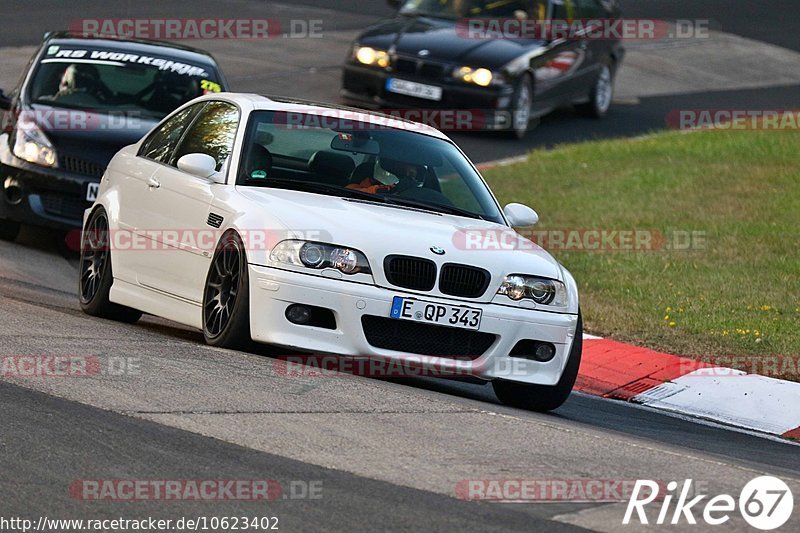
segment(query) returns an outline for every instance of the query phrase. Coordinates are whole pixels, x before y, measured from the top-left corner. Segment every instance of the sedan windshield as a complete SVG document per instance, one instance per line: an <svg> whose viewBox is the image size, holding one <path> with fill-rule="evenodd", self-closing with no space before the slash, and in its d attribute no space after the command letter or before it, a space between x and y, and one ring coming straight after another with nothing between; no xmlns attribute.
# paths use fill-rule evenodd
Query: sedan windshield
<svg viewBox="0 0 800 533"><path fill-rule="evenodd" d="M36 70L28 95L31 102L59 107L91 110L101 112L112 112L138 113L153 118L162 118L184 103L198 96L211 92L218 92L222 89L213 72L204 67L157 57L90 49L84 50L69 50L71 57L58 57L58 46L53 46L55 53L42 59Z"/></svg>
<svg viewBox="0 0 800 533"><path fill-rule="evenodd" d="M283 188L356 199L360 201L382 203L503 223L498 207L483 181L463 154L450 142L410 130L417 127L410 122L408 131L352 120L302 113L259 111L251 115L237 183L246 186Z"/></svg>
<svg viewBox="0 0 800 533"><path fill-rule="evenodd" d="M485 17L544 18L546 4L546 0L407 0L401 7L400 14L415 15L454 19L468 17Z"/></svg>

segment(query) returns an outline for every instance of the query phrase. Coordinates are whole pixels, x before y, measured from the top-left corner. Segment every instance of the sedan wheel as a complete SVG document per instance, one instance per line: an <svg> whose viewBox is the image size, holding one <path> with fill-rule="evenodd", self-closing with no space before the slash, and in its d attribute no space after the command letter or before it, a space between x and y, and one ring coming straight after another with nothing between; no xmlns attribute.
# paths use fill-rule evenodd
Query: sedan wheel
<svg viewBox="0 0 800 533"><path fill-rule="evenodd" d="M140 311L110 302L109 297L113 279L110 248L108 236L109 232L107 213L100 207L91 216L82 234L79 273L79 292L80 304L83 311L90 315L130 323L136 322L142 315Z"/></svg>
<svg viewBox="0 0 800 533"><path fill-rule="evenodd" d="M613 73L610 65L603 65L600 73L590 95L590 100L577 106L578 110L584 115L595 118L602 118L607 115L613 99Z"/></svg>
<svg viewBox="0 0 800 533"><path fill-rule="evenodd" d="M228 232L223 236L214 255L205 285L203 304L203 329L206 342L214 346L238 349L246 348L251 342L249 323L249 285L247 263L241 240L234 232Z"/></svg>

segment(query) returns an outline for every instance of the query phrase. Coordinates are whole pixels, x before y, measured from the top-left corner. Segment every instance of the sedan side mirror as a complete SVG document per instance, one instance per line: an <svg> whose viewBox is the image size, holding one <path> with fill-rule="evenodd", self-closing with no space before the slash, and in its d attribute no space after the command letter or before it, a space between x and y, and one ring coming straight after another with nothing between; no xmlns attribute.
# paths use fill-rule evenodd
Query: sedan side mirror
<svg viewBox="0 0 800 533"><path fill-rule="evenodd" d="M525 205L517 203L510 203L504 207L504 214L508 221L512 227L521 227L532 226L538 223L539 219L538 214L531 208Z"/></svg>
<svg viewBox="0 0 800 533"><path fill-rule="evenodd" d="M177 164L178 169L194 176L210 180L216 183L224 183L224 176L220 173L216 171L216 160L209 155L201 153L191 153L183 156L178 159Z"/></svg>

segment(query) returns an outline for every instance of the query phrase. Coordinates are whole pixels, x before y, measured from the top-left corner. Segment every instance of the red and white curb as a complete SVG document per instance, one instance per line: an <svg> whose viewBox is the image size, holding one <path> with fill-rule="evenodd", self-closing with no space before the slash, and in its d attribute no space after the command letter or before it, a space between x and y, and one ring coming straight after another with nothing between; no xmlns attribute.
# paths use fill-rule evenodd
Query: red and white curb
<svg viewBox="0 0 800 533"><path fill-rule="evenodd" d="M631 402L682 415L721 423L762 433L800 440L800 383L746 373L739 370L713 366L692 360L589 335L584 333L583 357L575 389L588 394Z"/></svg>

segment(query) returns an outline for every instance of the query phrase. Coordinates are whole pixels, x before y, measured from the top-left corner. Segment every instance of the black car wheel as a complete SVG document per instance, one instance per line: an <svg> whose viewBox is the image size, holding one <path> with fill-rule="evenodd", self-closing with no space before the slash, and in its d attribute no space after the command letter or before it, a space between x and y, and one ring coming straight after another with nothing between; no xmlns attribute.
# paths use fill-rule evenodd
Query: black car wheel
<svg viewBox="0 0 800 533"><path fill-rule="evenodd" d="M544 412L556 409L566 401L573 388L577 377L581 359L582 349L582 318L579 312L574 339L567 364L557 384L553 386L532 385L500 380L491 381L494 391L499 400L504 404L532 411Z"/></svg>
<svg viewBox="0 0 800 533"><path fill-rule="evenodd" d="M17 237L19 233L20 229L20 223L10 220L0 219L0 240L10 241L14 241Z"/></svg>
<svg viewBox="0 0 800 533"><path fill-rule="evenodd" d="M213 258L205 284L203 303L203 326L204 338L209 345L234 349L246 349L251 343L251 337L249 321L249 282L247 262L241 239L235 232L227 232L221 239Z"/></svg>
<svg viewBox="0 0 800 533"><path fill-rule="evenodd" d="M614 73L611 65L603 64L597 80L591 92L589 101L585 103L576 106L579 111L586 116L594 118L602 118L607 115L613 98L613 93Z"/></svg>
<svg viewBox="0 0 800 533"><path fill-rule="evenodd" d="M80 304L83 311L90 315L128 323L135 323L143 315L140 311L110 302L109 295L113 280L109 239L108 219L105 211L100 208L93 212L83 231L81 243L79 290Z"/></svg>
<svg viewBox="0 0 800 533"><path fill-rule="evenodd" d="M510 130L514 137L521 140L531 128L532 123L531 114L533 99L533 88L531 78L526 74L521 77L512 98L511 111L511 121Z"/></svg>

